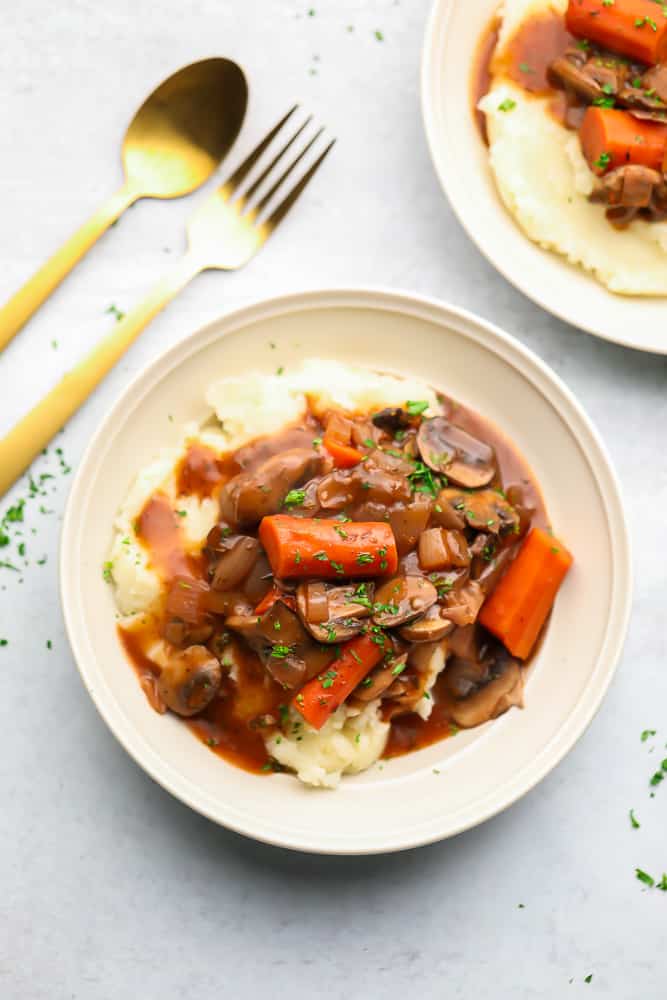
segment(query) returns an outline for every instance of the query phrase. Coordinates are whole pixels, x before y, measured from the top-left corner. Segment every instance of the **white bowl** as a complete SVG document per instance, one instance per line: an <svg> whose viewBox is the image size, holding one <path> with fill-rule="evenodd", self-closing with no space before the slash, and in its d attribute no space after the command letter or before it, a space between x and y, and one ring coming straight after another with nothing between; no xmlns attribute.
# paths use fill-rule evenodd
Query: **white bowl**
<svg viewBox="0 0 667 1000"><path fill-rule="evenodd" d="M525 236L503 205L488 164L488 155L471 111L471 82L478 44L484 31L500 4L498 0L436 0L427 25L422 61L422 109L428 143L439 180L461 224L480 250L503 276L523 293L552 314L594 335L637 349L667 354L667 300L660 297L649 298L627 297L612 294L585 271L570 264L556 254L541 249Z"/></svg>
<svg viewBox="0 0 667 1000"><path fill-rule="evenodd" d="M507 335L471 315L436 302L386 291L338 291L306 293L260 303L226 316L184 340L148 367L127 389L94 436L73 483L64 522L61 551L61 592L68 634L84 683L102 716L127 751L160 784L185 803L224 826L265 842L305 851L342 854L378 853L413 847L456 834L506 808L543 778L573 746L593 717L610 683L625 635L631 600L631 567L627 530L616 480L598 435L570 393L540 360ZM178 425L207 416L202 393L213 377L253 370L268 372L313 357L331 358L363 366L416 375L489 417L504 429L528 459L541 483L555 528L574 553L576 563L560 594L550 626L528 681L526 711L513 710L496 722L344 780L337 792L309 790L290 775L256 776L235 768L214 755L175 718L151 711L117 639L112 594L102 577L114 515L138 469L166 445L175 443Z"/></svg>

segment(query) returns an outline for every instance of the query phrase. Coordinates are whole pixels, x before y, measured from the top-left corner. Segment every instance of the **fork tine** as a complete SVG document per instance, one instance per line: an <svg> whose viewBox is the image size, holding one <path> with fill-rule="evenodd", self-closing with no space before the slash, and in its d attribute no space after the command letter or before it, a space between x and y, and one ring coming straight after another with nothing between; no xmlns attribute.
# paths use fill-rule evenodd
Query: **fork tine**
<svg viewBox="0 0 667 1000"><path fill-rule="evenodd" d="M267 227L270 235L277 227L297 200L335 144L336 140L333 139L293 189L277 207L269 218L262 224Z"/></svg>
<svg viewBox="0 0 667 1000"><path fill-rule="evenodd" d="M236 190L273 140L287 122L298 109L298 105L294 105L291 109L278 123L238 167L222 186L229 196Z"/></svg>
<svg viewBox="0 0 667 1000"><path fill-rule="evenodd" d="M257 218L273 197L284 182L324 132L322 127L300 153L290 164L266 194L252 210L250 214L253 219Z"/></svg>
<svg viewBox="0 0 667 1000"><path fill-rule="evenodd" d="M243 201L247 203L252 198L266 178L268 177L312 120L312 115L310 115L303 124L292 137L278 153L266 168L261 175L243 195Z"/></svg>

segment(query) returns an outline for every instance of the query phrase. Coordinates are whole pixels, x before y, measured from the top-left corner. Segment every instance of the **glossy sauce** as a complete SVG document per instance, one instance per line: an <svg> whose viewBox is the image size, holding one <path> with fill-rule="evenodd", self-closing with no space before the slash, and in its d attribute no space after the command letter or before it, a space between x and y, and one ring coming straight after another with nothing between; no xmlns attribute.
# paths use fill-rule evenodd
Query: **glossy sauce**
<svg viewBox="0 0 667 1000"><path fill-rule="evenodd" d="M214 699L209 706L195 718L186 721L192 732L218 755L240 768L256 773L265 773L271 770L271 762L264 743L264 736L276 727L271 724L252 726L252 721L262 716L270 715L278 722L280 718L280 706L286 706L291 696L289 692L285 692L268 674L257 656L238 642L233 642L234 658L238 672L238 684L225 679L221 691L221 696Z"/></svg>
<svg viewBox="0 0 667 1000"><path fill-rule="evenodd" d="M167 582L177 576L194 576L195 567L185 551L181 525L177 516L174 512L167 496L161 493L156 493L151 497L139 516L136 532L137 538L149 554L149 565Z"/></svg>
<svg viewBox="0 0 667 1000"><path fill-rule="evenodd" d="M177 490L180 495L194 495L200 498L209 497L229 479L239 471L239 465L232 459L221 459L208 447L198 442L192 442L188 448L176 471Z"/></svg>
<svg viewBox="0 0 667 1000"><path fill-rule="evenodd" d="M495 53L499 31L498 21L494 18L480 41L474 66L472 95L474 114L485 142L488 143L485 115L476 108L479 100L489 92L493 72L503 72L526 91L536 95L554 97L549 107L552 113L561 124L567 124L566 119L569 103L565 92L554 87L550 81L548 71L549 66L575 39L566 29L563 15L550 11L525 20L507 44L501 61Z"/></svg>
<svg viewBox="0 0 667 1000"><path fill-rule="evenodd" d="M239 684L224 679L221 694L196 718L183 720L195 735L221 757L238 767L254 773L269 773L273 768L262 739L273 726L250 726L251 721L265 714L280 719L280 706L287 704L291 697L268 674L258 657L236 638L230 644L239 675ZM179 467L178 482L197 495L215 495L226 481L239 470L252 470L274 454L293 448L312 448L313 438L322 435L322 425L310 414L304 421L273 436L259 439L222 460L203 446L192 444ZM541 491L528 464L497 427L479 414L451 400L440 397L444 413L458 426L492 446L496 454L500 474L497 485L506 490L513 485L521 486L527 505L535 509L532 524L548 528L548 519ZM167 580L181 574L204 578L204 561L185 555L180 525L166 496L158 493L149 500L139 518L138 537L149 553L151 563ZM414 713L392 717L390 735L383 757L392 757L428 746L453 734L441 677L432 693L434 705L431 717L426 722ZM129 630L118 627L121 641L151 705L160 711L155 679L160 672L145 653L160 636L159 623L153 618L147 618L144 624Z"/></svg>

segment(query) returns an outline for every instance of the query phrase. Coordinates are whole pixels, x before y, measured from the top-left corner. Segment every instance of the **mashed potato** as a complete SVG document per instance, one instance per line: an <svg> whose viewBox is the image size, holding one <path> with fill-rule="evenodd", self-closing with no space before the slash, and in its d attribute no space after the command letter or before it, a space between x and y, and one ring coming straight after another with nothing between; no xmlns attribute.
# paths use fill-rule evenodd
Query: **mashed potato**
<svg viewBox="0 0 667 1000"><path fill-rule="evenodd" d="M486 116L490 147L490 164L503 202L529 238L544 248L561 254L571 263L587 270L613 292L631 295L667 295L667 224L635 221L624 231L614 230L607 220L602 206L591 204L586 198L593 188L594 178L583 156L577 135L559 124L547 110L549 99L535 97L514 84L500 73L495 73L490 92L479 104ZM505 0L498 53L525 19L551 9L564 14L568 0ZM516 103L512 110L503 111L499 108L508 99Z"/></svg>
<svg viewBox="0 0 667 1000"><path fill-rule="evenodd" d="M134 523L153 494L160 492L182 516L181 526L187 549L197 552L218 518L218 500L178 495L175 470L189 443L200 441L220 455L233 451L259 436L273 433L303 416L309 403L317 415L336 405L350 412L367 412L389 406L402 406L410 399L427 400L431 413L440 412L434 389L418 379L407 379L351 368L333 361L308 361L297 369L278 377L254 373L241 377L223 378L210 385L205 395L213 416L201 427L190 425L184 427L179 447L166 451L140 472L114 522L114 535L107 569L114 586L116 604L127 628L139 623L160 599L163 585L158 573L151 567L147 553L136 538ZM379 717L379 702L373 702L361 710L342 705L319 732L309 728L297 714L292 717L288 733L266 738L267 751L280 763L296 772L300 780L310 785L335 789L343 774L353 774L367 769L383 755L390 726ZM424 667L424 694L417 711L426 719L433 706L428 694L445 663L444 647L437 647ZM160 667L170 655L170 645L158 637L146 654ZM230 676L235 680L235 666Z"/></svg>
<svg viewBox="0 0 667 1000"><path fill-rule="evenodd" d="M287 735L277 734L266 740L267 750L278 762L294 771L302 782L317 787L333 788L337 787L343 774L355 774L367 769L380 758L386 745L390 727L389 723L381 721L379 713L379 700L368 704L361 712L341 706L319 732L309 727L297 713L291 711Z"/></svg>

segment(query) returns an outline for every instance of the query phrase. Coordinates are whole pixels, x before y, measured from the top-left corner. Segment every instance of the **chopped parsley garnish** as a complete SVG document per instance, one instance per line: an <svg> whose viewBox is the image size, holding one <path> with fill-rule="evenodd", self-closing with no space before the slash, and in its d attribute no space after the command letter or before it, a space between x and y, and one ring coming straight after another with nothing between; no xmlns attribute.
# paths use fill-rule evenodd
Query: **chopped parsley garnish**
<svg viewBox="0 0 667 1000"><path fill-rule="evenodd" d="M299 564L301 562L302 558L300 553L297 549L295 552L294 558L294 562L295 564Z"/></svg>
<svg viewBox="0 0 667 1000"><path fill-rule="evenodd" d="M280 644L276 644L273 648L271 652L271 657L279 659L284 659L290 654L291 650L289 646Z"/></svg>
<svg viewBox="0 0 667 1000"><path fill-rule="evenodd" d="M606 169L609 165L611 161L611 155L607 152L603 152L594 163L594 166L600 169Z"/></svg>
<svg viewBox="0 0 667 1000"><path fill-rule="evenodd" d="M318 447L322 445L323 441L323 438L319 437L315 438L314 438L312 443L314 447Z"/></svg>
<svg viewBox="0 0 667 1000"><path fill-rule="evenodd" d="M654 887L655 883L654 878L644 871L639 868L635 869L636 878L645 884L650 887Z"/></svg>
<svg viewBox="0 0 667 1000"><path fill-rule="evenodd" d="M393 676L397 676L401 674L405 670L406 666L405 662L398 664L393 668L391 672Z"/></svg>
<svg viewBox="0 0 667 1000"><path fill-rule="evenodd" d="M516 108L516 102L511 98L505 98L498 106L498 110L503 112L507 112L511 111Z"/></svg>
<svg viewBox="0 0 667 1000"><path fill-rule="evenodd" d="M407 401L406 406L407 413L412 416L418 416L424 413L430 405L428 401L419 400L417 401Z"/></svg>
<svg viewBox="0 0 667 1000"><path fill-rule="evenodd" d="M314 554L314 559L318 560L319 561L329 561L329 558L327 554L323 551Z"/></svg>
<svg viewBox="0 0 667 1000"><path fill-rule="evenodd" d="M414 471L407 476L411 484L412 488L415 493L422 493L435 496L439 493L442 486L441 478L435 475L431 469L421 461L416 461Z"/></svg>
<svg viewBox="0 0 667 1000"><path fill-rule="evenodd" d="M108 561L103 564L102 574L104 581L108 583L112 583L112 579L113 561Z"/></svg>
<svg viewBox="0 0 667 1000"><path fill-rule="evenodd" d="M531 74L535 72L533 68L525 62L521 62L519 65L519 69L522 73L527 74Z"/></svg>
<svg viewBox="0 0 667 1000"><path fill-rule="evenodd" d="M298 506L302 505L305 499L306 495L305 491L301 489L293 489L288 492L283 502L283 506Z"/></svg>
<svg viewBox="0 0 667 1000"><path fill-rule="evenodd" d="M362 552L356 558L356 563L360 565L364 565L372 563L374 558L370 553Z"/></svg>
<svg viewBox="0 0 667 1000"><path fill-rule="evenodd" d="M656 730L648 729L642 732L641 737L641 742L646 742L650 738L656 735Z"/></svg>
<svg viewBox="0 0 667 1000"><path fill-rule="evenodd" d="M347 532L341 527L335 525L334 529L339 535L343 540L347 540L349 536Z"/></svg>
<svg viewBox="0 0 667 1000"><path fill-rule="evenodd" d="M629 812L629 816L632 828L635 829L639 829L641 825L635 816L633 808Z"/></svg>
<svg viewBox="0 0 667 1000"><path fill-rule="evenodd" d="M111 304L106 310L106 313L114 316L117 322L121 321L125 317L125 313L118 309L115 304Z"/></svg>
<svg viewBox="0 0 667 1000"><path fill-rule="evenodd" d="M358 654L354 650L350 650L350 654L355 661L361 665L362 661Z"/></svg>

